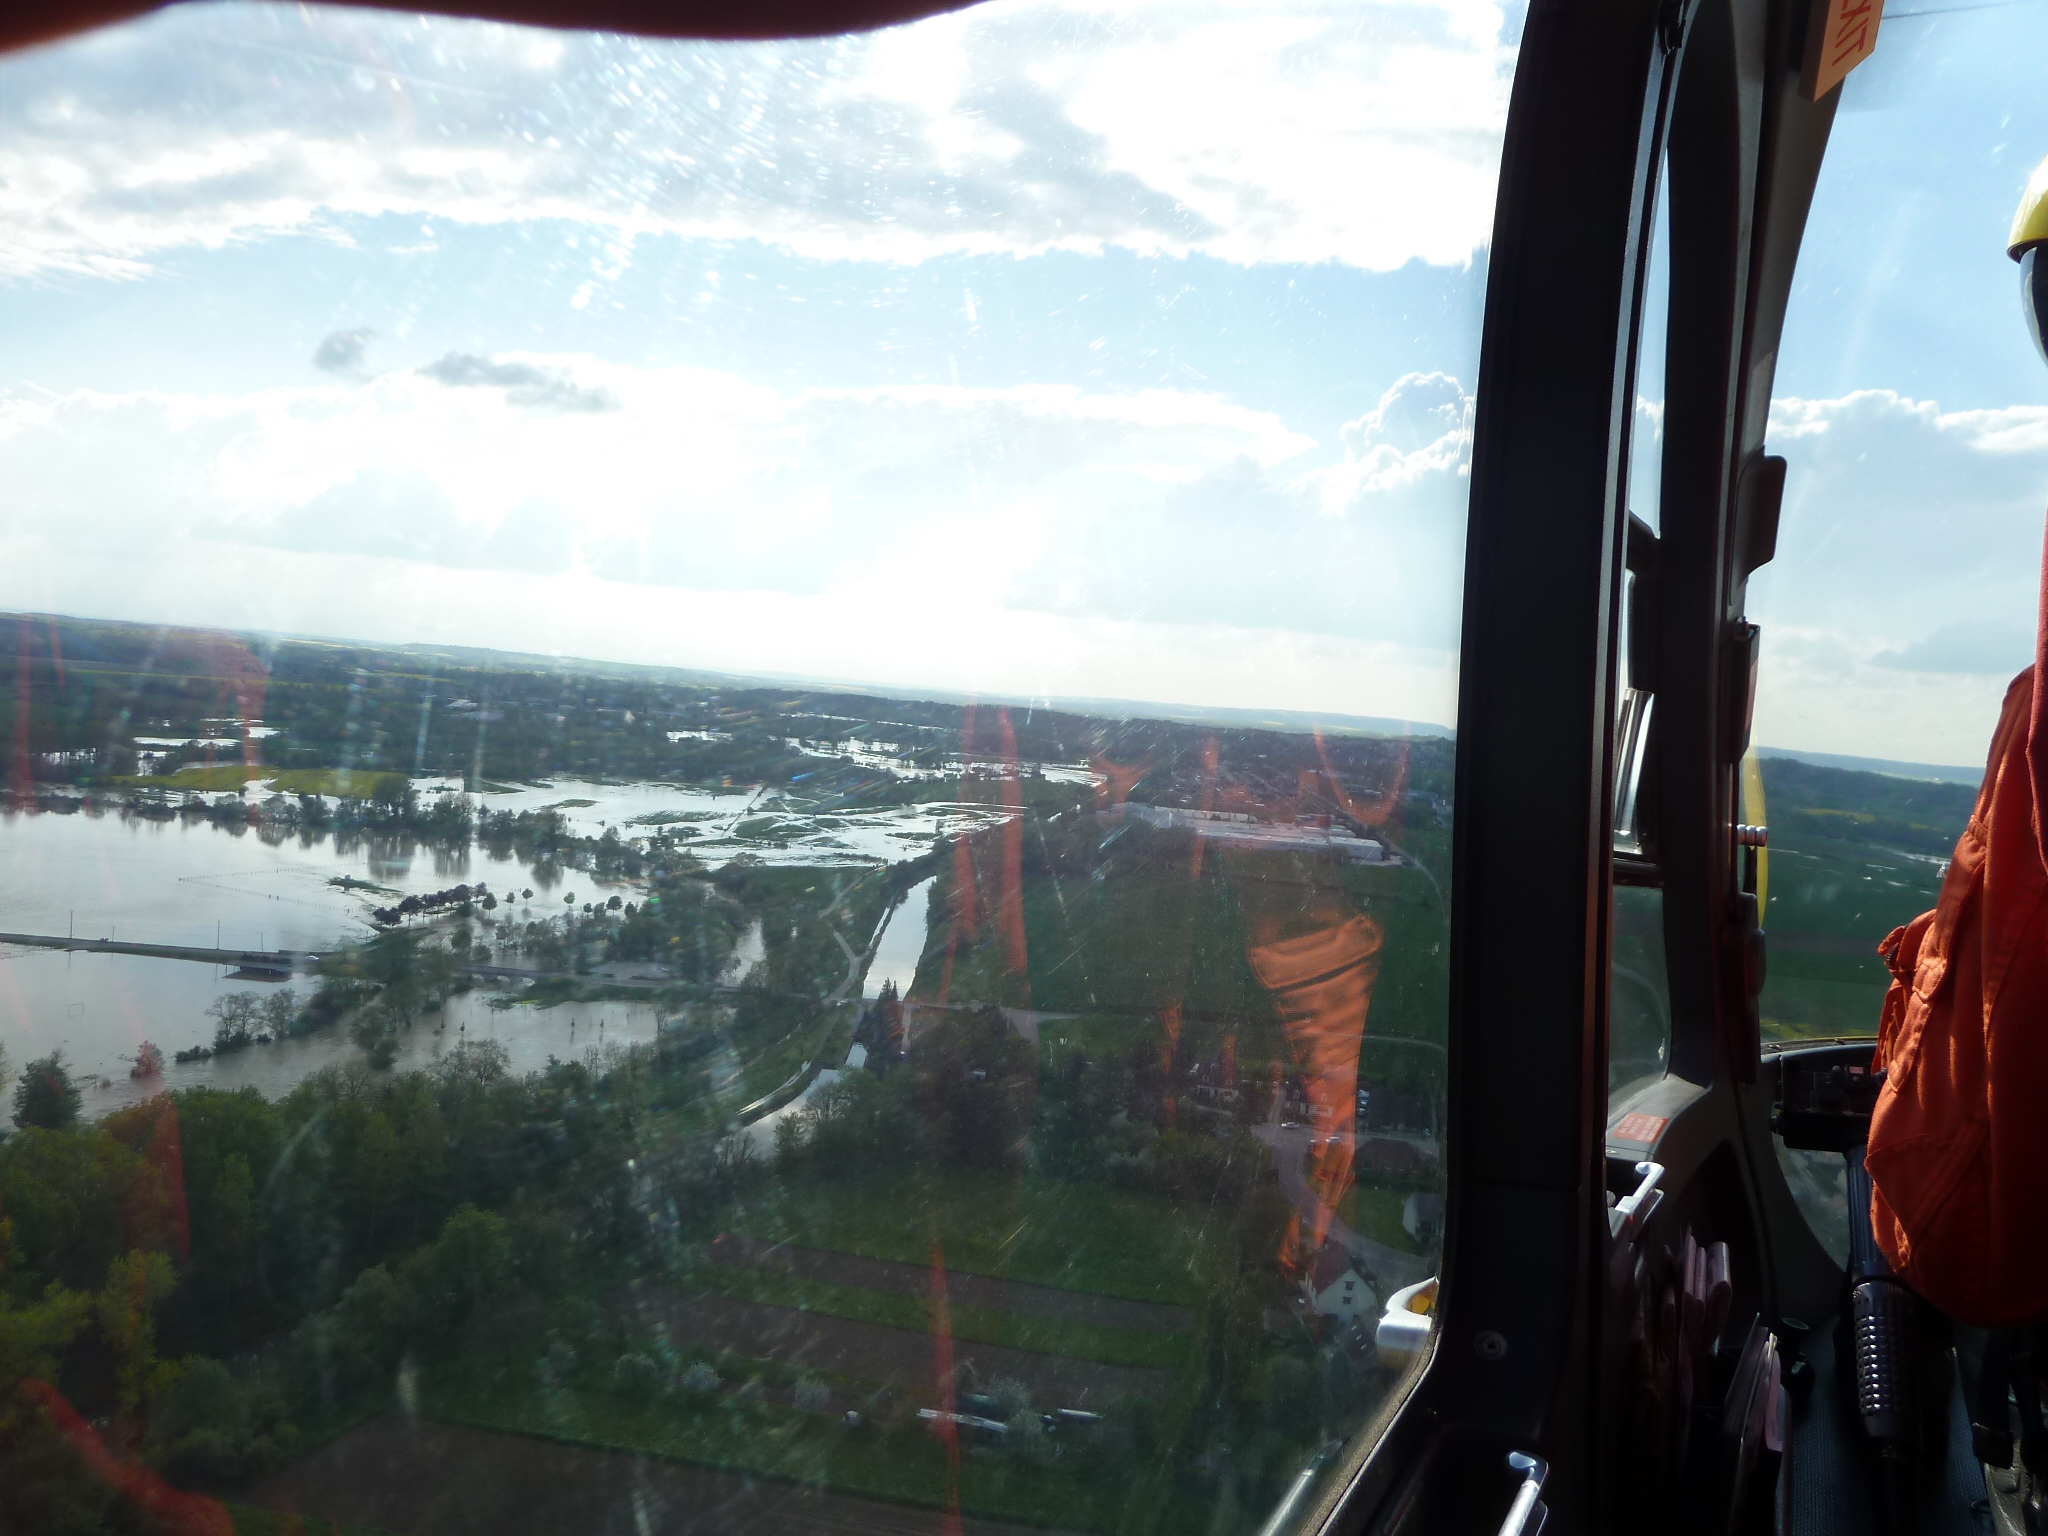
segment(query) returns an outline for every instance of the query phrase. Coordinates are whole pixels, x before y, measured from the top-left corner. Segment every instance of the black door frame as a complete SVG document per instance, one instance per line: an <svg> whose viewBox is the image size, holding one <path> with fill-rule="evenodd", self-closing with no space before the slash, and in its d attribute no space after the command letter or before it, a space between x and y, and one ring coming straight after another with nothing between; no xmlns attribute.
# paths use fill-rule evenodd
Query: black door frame
<svg viewBox="0 0 2048 1536"><path fill-rule="evenodd" d="M1607 988L1612 868L1612 739L1636 353L1660 158L1672 137L1672 310L1668 327L1657 734L1650 763L1674 1002L1673 1071L1709 1089L1699 1108L1740 1152L1763 1287L1775 1303L1777 1264L1799 1222L1770 1149L1767 1096L1729 962L1736 924L1737 731L1726 703L1748 569L1768 552L1776 507L1742 495L1744 474L1761 457L1779 330L1836 97L1809 104L1797 85L1808 9L1801 0L1535 0L1528 18L1511 104L1492 247L1475 425L1458 724L1447 1164L1451 1186L1438 1325L1429 1361L1324 1502L1324 1530L1497 1530L1518 1481L1505 1459L1515 1449L1547 1458L1553 1528L1593 1528L1658 1517L1609 1505L1605 1432L1614 1385L1600 1378L1607 1188ZM1807 1294L1824 1279L1808 1235L1790 1288Z"/></svg>

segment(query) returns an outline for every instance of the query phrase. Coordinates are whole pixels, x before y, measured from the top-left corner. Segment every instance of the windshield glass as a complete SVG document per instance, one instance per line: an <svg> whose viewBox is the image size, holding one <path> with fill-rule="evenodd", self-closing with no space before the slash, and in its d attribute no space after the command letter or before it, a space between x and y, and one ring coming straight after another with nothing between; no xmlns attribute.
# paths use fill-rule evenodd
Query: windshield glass
<svg viewBox="0 0 2048 1536"><path fill-rule="evenodd" d="M9 1132L0 1146L0 1480L28 1529L123 1529L145 1509L246 1531L664 1529L1248 1531L1304 1513L1426 1346L1447 1193L1441 1156L1451 795L1467 470L1486 248L1520 12L1500 5L1058 5L1017 0L863 37L768 44L680 44L301 6L195 5L1 61L0 722L7 748L0 994Z"/></svg>
<svg viewBox="0 0 2048 1536"><path fill-rule="evenodd" d="M1770 959L1761 1010L1766 1040L1875 1035L1890 974L1877 948L1890 932L1935 905L1945 865L1971 813L2007 685L2032 662L2048 472L2048 373L2030 340L2005 239L2023 188L2048 147L2048 110L2029 66L2048 44L2048 15L2034 7L1925 7L1887 13L1878 51L1846 81L1808 225L1778 364L1768 443L1789 465L1776 557L1751 580L1747 609L1763 630L1752 762L1745 766L1745 820L1769 823L1764 913ZM1846 1254L1840 1157L1793 1152L1788 1169L1818 1231Z"/></svg>

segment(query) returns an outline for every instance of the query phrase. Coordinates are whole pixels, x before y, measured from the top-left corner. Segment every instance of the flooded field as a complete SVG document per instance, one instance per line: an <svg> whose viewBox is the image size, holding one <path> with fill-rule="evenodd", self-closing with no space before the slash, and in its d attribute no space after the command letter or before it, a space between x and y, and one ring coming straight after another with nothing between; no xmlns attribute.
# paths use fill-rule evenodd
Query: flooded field
<svg viewBox="0 0 2048 1536"><path fill-rule="evenodd" d="M84 1090L83 1111L92 1120L167 1088L252 1086L275 1099L308 1074L333 1062L363 1059L341 1028L197 1061L176 1063L176 1050L210 1043L214 1027L206 1008L225 992L247 992L267 998L280 984L234 981L215 967L183 961L38 950L0 949L0 1032L12 1069L60 1047ZM664 1015L650 1003L615 1001L491 1007L507 993L482 987L455 997L401 1036L394 1066L398 1071L427 1067L458 1043L488 1038L503 1045L517 1074L543 1068L550 1057L573 1061L592 1050L652 1041ZM167 1057L161 1076L143 1081L129 1076L130 1066L143 1039L153 1041ZM293 983L303 998L310 985L303 976Z"/></svg>
<svg viewBox="0 0 2048 1536"><path fill-rule="evenodd" d="M437 846L412 837L316 832L281 835L249 827L84 811L0 815L0 849L9 875L0 886L0 931L199 946L318 952L370 937L372 907L460 883L488 885L505 905L478 918L480 938L504 924L555 914L563 895L633 897L641 881L610 881L485 848ZM58 1047L87 1085L85 1111L95 1118L161 1087L254 1085L273 1097L319 1066L360 1054L341 1031L254 1048L212 1060L175 1064L175 1051L212 1040L211 1004L228 992L270 995L278 984L235 978L222 967L185 961L0 947L0 1045L13 1069ZM713 870L744 852L770 864L856 867L917 856L949 828L982 824L989 807L935 803L853 815L812 813L791 797L646 783L618 785L563 780L475 798L493 811L556 809L582 837L614 830L625 840L691 827L690 852ZM405 1036L396 1066L419 1066L463 1039L492 1038L506 1045L515 1072L604 1045L651 1040L659 1022L653 1005L635 1003L487 1006L494 993L481 988L452 1001ZM907 990L923 948L930 880L893 908L863 992L874 997L886 978ZM145 1038L162 1050L168 1063L160 1080L131 1080L128 1068ZM737 983L761 956L759 934L745 935L724 980ZM430 779L419 783L423 796L460 790ZM303 975L293 983L304 997L312 983Z"/></svg>

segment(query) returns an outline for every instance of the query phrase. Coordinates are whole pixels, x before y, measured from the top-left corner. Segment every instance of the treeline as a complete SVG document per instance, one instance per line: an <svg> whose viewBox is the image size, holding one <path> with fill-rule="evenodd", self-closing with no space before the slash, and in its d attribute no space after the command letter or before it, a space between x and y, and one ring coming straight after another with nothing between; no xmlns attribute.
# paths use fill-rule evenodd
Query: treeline
<svg viewBox="0 0 2048 1536"><path fill-rule="evenodd" d="M275 1103L250 1090L180 1089L86 1127L74 1118L17 1130L0 1148L0 1524L21 1531L128 1530L136 1515L124 1497L156 1475L185 1488L231 1488L278 1465L314 1426L387 1396L400 1358L441 1359L492 1348L593 1265L602 1273L644 1244L648 1217L630 1169L648 1113L690 1102L702 1092L701 1047L677 1040L664 1049L615 1052L602 1070L576 1063L515 1079L494 1042L458 1046L434 1071L381 1079L358 1067L326 1067ZM677 1188L696 1180L712 1199L731 1188L714 1147L674 1154ZM64 1426L87 1423L114 1460L141 1470L115 1487L97 1479Z"/></svg>
<svg viewBox="0 0 2048 1536"><path fill-rule="evenodd" d="M1774 841L1817 838L1871 845L1943 858L1952 853L1974 807L1978 789L1964 784L1910 779L1811 764L1786 757L1760 758L1767 813Z"/></svg>

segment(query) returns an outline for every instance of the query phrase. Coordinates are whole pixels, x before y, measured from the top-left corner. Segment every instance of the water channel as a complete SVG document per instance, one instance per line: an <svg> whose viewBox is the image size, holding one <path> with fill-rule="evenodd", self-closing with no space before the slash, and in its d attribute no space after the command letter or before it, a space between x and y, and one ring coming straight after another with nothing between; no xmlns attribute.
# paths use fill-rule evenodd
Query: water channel
<svg viewBox="0 0 2048 1536"><path fill-rule="evenodd" d="M886 982L894 980L899 996L907 993L928 942L930 899L937 880L929 877L911 888L904 898L884 914L882 930L864 978L863 999L877 998ZM749 1130L760 1152L772 1151L776 1123L799 1112L818 1092L840 1079L842 1071L854 1071L865 1065L866 1048L856 1041L841 1064L819 1070L801 1092L787 1104L755 1121Z"/></svg>

